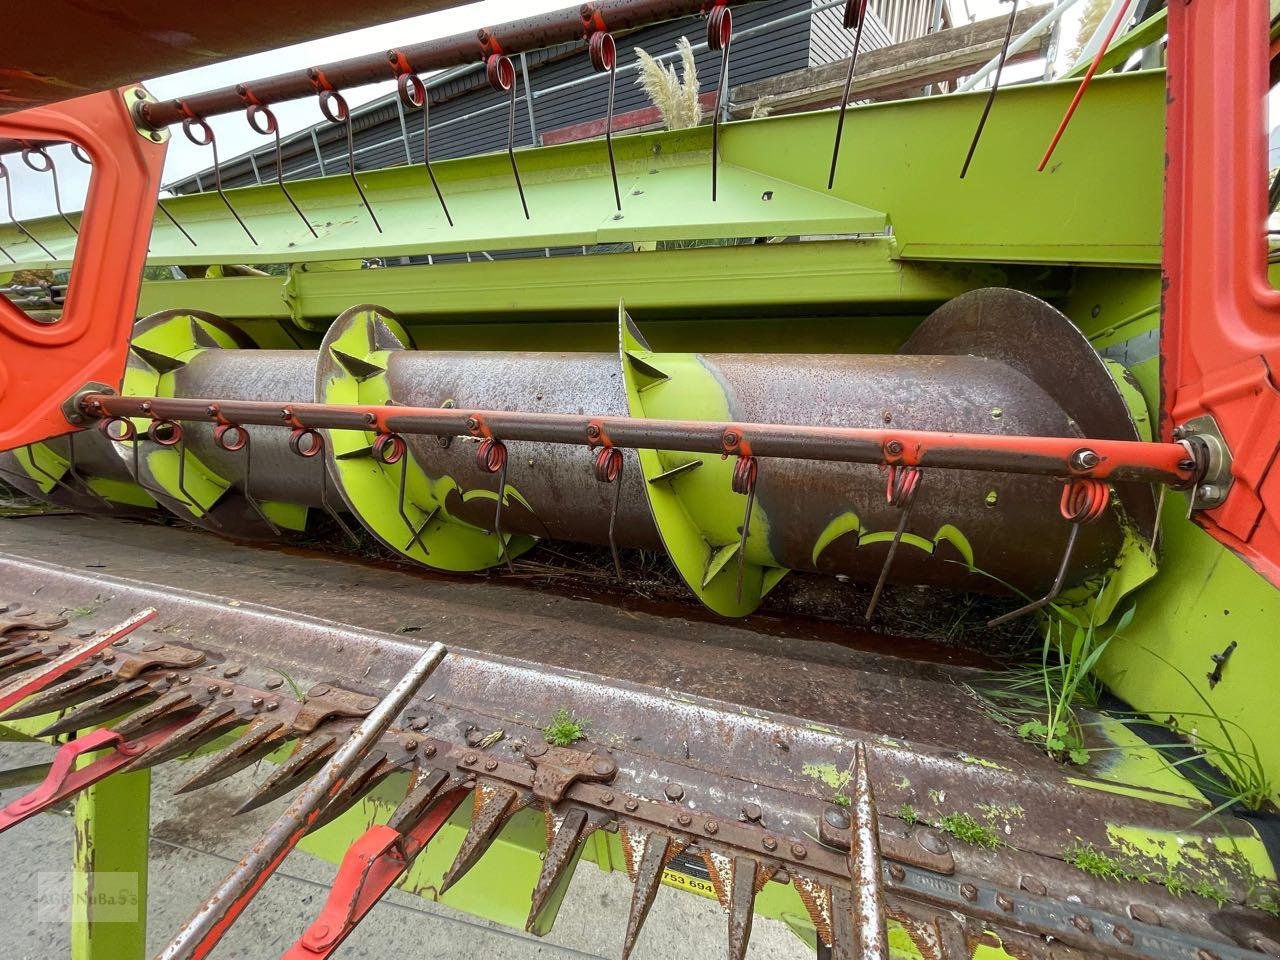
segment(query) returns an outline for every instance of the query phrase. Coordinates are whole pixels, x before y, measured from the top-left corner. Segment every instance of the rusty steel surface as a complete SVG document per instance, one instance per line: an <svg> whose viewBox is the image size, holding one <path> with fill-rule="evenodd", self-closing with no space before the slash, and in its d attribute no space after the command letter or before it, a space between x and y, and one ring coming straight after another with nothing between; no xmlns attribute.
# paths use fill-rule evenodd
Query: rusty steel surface
<svg viewBox="0 0 1280 960"><path fill-rule="evenodd" d="M733 646L747 630L673 631L657 618L628 619L593 604L569 603L542 615L501 587L482 587L484 599L456 582L435 590L427 578L370 576L366 567L269 555L213 540L181 567L159 559L196 535L170 530L146 549L94 539L92 522L53 519L31 534L29 524L0 526L0 593L56 596L67 605L91 602L104 622L148 602L163 610L157 627L111 648L96 668L141 676L154 709L117 725L132 737L236 711L239 726L284 725L284 740L319 745L284 788L303 789L360 720L426 649L408 637L309 616L306 609L344 609L349 620L390 622L392 615L430 618L434 637L447 637L451 652L379 747L369 771L352 776L364 785L396 772L441 770L469 784L492 817L477 819L471 857L477 860L513 811L530 805L547 816L556 855L544 869L544 897L561 883L570 854L591 831L614 822L629 835L662 834L703 856L739 937L746 941L750 900L738 872L798 885L830 920L832 904L848 900L851 869L846 839L820 825L847 813L831 803L831 788L805 771L816 764L853 770L865 744L867 789L852 788L864 805L874 791L886 914L921 932L953 911L979 919L1019 943L1048 935L1075 949L1136 958L1194 958L1201 948L1234 959L1260 928L1248 912L1236 912L1241 926L1224 935L1211 914L1158 888L1094 883L1060 860L1069 837L1102 844L1108 823L1212 836L1230 824L1192 826L1196 810L1093 789L1014 736L1001 736L948 672L932 679L912 663L849 651L790 649L791 667ZM1025 809L1025 819L996 852L967 846L894 816L898 806L944 791L950 808L976 810L994 796ZM590 740L566 751L544 747L538 729L557 706L591 718ZM161 649L198 648L204 656L198 667L144 666ZM310 703L334 699L351 707L316 722L302 719ZM301 702L280 692L281 669L312 687ZM852 932L841 907L828 935L838 940ZM87 547L108 573L80 568ZM643 913L647 886L639 883L632 913ZM1059 913L1069 893L1079 922ZM337 799L342 808L360 798L358 789ZM1133 931L1139 915L1161 921ZM637 848L633 876L648 857Z"/></svg>

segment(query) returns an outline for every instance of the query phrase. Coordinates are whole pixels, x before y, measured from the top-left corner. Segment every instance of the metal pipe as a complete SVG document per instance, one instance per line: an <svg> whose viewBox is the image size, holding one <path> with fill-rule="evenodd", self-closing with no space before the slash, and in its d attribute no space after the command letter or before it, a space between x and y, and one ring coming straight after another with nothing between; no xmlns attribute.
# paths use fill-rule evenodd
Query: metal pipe
<svg viewBox="0 0 1280 960"><path fill-rule="evenodd" d="M1010 43L1006 54L998 54L971 76L957 86L955 93L963 93L973 90L1005 60L1018 54L1046 29L1061 18L1067 10L1076 5L1081 0L1061 0L1058 4L1047 12L1026 31Z"/></svg>
<svg viewBox="0 0 1280 960"><path fill-rule="evenodd" d="M407 46L390 56L384 51L346 60L159 103L143 103L137 109L139 121L154 130L182 121L188 111L203 118L244 110L246 90L263 103L277 103L316 95L319 80L338 90L393 79L392 63L401 55L415 74L482 61L491 53L515 54L582 40L585 33L584 25L598 20L615 32L704 12L708 0L600 0L500 25Z"/></svg>
<svg viewBox="0 0 1280 960"><path fill-rule="evenodd" d="M84 414L98 418L141 417L190 421L356 430L447 437L470 436L580 445L597 445L604 436L614 447L869 464L892 463L914 466L1049 476L1156 482L1182 488L1196 481L1195 458L1183 444L1072 438L950 433L909 430L839 428L761 423L726 423L501 411L150 397L127 397L89 393L79 402Z"/></svg>
<svg viewBox="0 0 1280 960"><path fill-rule="evenodd" d="M253 897L305 834L323 810L325 801L341 789L355 766L382 735L448 652L440 643L433 643L385 698L361 721L345 744L339 749L242 860L159 956L161 960L194 960L208 956Z"/></svg>

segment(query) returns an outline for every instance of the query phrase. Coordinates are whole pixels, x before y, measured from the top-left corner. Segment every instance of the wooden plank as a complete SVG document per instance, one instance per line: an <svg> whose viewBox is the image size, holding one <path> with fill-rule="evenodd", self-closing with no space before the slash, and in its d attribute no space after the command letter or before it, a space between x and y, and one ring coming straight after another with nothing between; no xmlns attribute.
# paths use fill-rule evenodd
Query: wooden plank
<svg viewBox="0 0 1280 960"><path fill-rule="evenodd" d="M935 83L954 79L972 72L999 53L1008 23L1007 17L997 17L942 31L859 55L851 91L853 99L877 99L895 97ZM848 59L785 74L733 88L731 114L736 117L749 116L762 97L774 113L786 113L839 103L848 69ZM1014 36L1026 31L1049 10L1048 3L1021 10L1015 21ZM1047 29L1038 40L1009 62L1019 62L1041 56L1050 39Z"/></svg>

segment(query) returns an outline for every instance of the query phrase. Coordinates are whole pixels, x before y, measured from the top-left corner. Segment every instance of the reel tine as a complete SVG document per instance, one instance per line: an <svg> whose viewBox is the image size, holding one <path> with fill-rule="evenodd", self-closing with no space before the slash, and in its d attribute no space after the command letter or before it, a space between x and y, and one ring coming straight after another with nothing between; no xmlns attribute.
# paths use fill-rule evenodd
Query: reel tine
<svg viewBox="0 0 1280 960"><path fill-rule="evenodd" d="M622 477L625 461L622 452L609 445L605 445L597 452L594 467L594 475L598 482L614 485L614 494L611 505L608 532L610 549L617 577L620 581L623 576L621 561L615 534L617 516L620 505L622 486Z"/></svg>
<svg viewBox="0 0 1280 960"><path fill-rule="evenodd" d="M199 518L213 524L215 528L222 529L223 525L212 513L210 507L204 507L185 487L186 465L186 443L185 432L176 421L170 421L178 432L178 471L177 484L179 491L190 505L199 511Z"/></svg>
<svg viewBox="0 0 1280 960"><path fill-rule="evenodd" d="M344 96L331 85L321 70L311 68L310 73L311 79L318 96L321 112L330 123L343 123L345 129L348 157L349 174L355 188L378 233L382 233L383 229L358 179L354 155L354 136L349 107Z"/></svg>
<svg viewBox="0 0 1280 960"><path fill-rule="evenodd" d="M1066 547L1055 578L1048 592L1041 598L988 621L987 627L992 628L1048 606L1060 595L1064 586L1069 566L1082 526L1097 522L1105 513L1110 502L1110 488L1104 479L1078 478L1068 482L1064 487L1060 507L1061 514L1071 525Z"/></svg>
<svg viewBox="0 0 1280 960"><path fill-rule="evenodd" d="M61 478L50 472L40 465L35 455L34 444L26 444L23 449L27 456L27 461L29 465L45 478L50 481L54 488L60 487L74 497L77 492Z"/></svg>
<svg viewBox="0 0 1280 960"><path fill-rule="evenodd" d="M285 198L307 227L314 239L318 237L318 233L287 188L283 175L282 147L278 121L268 105L261 103L248 87L244 87L241 95L248 103L246 110L246 118L249 125L255 132L264 135L272 135L274 139L277 183ZM261 117L263 126L258 124Z"/></svg>
<svg viewBox="0 0 1280 960"><path fill-rule="evenodd" d="M594 30L589 37L589 57L594 70L598 73L608 73L609 79L606 120L606 144L616 208L621 213L622 206L612 137L616 94L616 42L611 34L605 30Z"/></svg>
<svg viewBox="0 0 1280 960"><path fill-rule="evenodd" d="M836 175L845 122L857 57L860 47L867 4L867 0L846 0L843 23L844 29L855 29L854 41L842 95L834 141L828 184L828 191L833 189Z"/></svg>
<svg viewBox="0 0 1280 960"><path fill-rule="evenodd" d="M743 523L741 527L738 552L736 593L737 601L741 602L745 568L745 552L754 505L756 485L758 474L758 462L754 456L741 455L735 464L732 485L733 492L747 496Z"/></svg>
<svg viewBox="0 0 1280 960"><path fill-rule="evenodd" d="M114 673L106 667L96 667L78 676L32 695L4 713L0 715L0 721L28 719L50 713L83 703L101 694L104 688L114 686L117 681Z"/></svg>
<svg viewBox="0 0 1280 960"><path fill-rule="evenodd" d="M79 487L86 493L98 501L109 511L115 511L115 506L112 502L92 488L89 480L79 473L78 469L75 445L77 430L66 434L68 446L68 461L67 474L74 479Z"/></svg>
<svg viewBox="0 0 1280 960"><path fill-rule="evenodd" d="M330 733L312 736L300 742L291 756L275 770L250 798L235 811L235 815L243 814L284 796L303 784L335 753L338 747L338 738Z"/></svg>
<svg viewBox="0 0 1280 960"><path fill-rule="evenodd" d="M385 467L400 463L397 497L397 511L410 533L410 540L404 549L409 550L415 543L426 555L430 555L430 551L421 537L421 533L436 515L437 510L431 511L421 525L415 526L406 510L407 498L407 481L408 461L407 444L401 435L393 433L380 433L371 447L371 454L376 461Z"/></svg>
<svg viewBox="0 0 1280 960"><path fill-rule="evenodd" d="M221 421L214 431L214 442L223 450L230 453L242 452L244 461L244 478L242 494L248 504L277 537L282 535L280 528L272 521L252 492L252 447L251 434L243 425L228 421Z"/></svg>
<svg viewBox="0 0 1280 960"><path fill-rule="evenodd" d="M449 226L453 227L454 223L431 164L430 150L429 93L423 81L412 69L405 56L400 50L391 50L389 55L397 81L397 92L403 106L409 109L421 109L424 128L424 142L423 161L430 181Z"/></svg>
<svg viewBox="0 0 1280 960"><path fill-rule="evenodd" d="M609 820L604 814L592 813L577 807L572 807L556 824L557 816L549 810L546 814L550 823L555 825L555 830L548 847L531 899L531 905L525 926L526 931L533 932L548 903L559 903L587 838Z"/></svg>
<svg viewBox="0 0 1280 960"><path fill-rule="evenodd" d="M620 831L626 857L632 868L634 887L629 909L621 960L628 960L633 950L656 897L666 865L685 848L687 842L659 832L623 826ZM636 858L637 847L640 854Z"/></svg>
<svg viewBox="0 0 1280 960"><path fill-rule="evenodd" d="M159 694L147 680L136 680L118 686L88 702L45 727L36 736L43 737L55 736L82 730L109 722L133 711L155 699Z"/></svg>
<svg viewBox="0 0 1280 960"><path fill-rule="evenodd" d="M23 149L21 155L24 164L30 169L38 173L48 172L51 176L56 211L74 235L79 236L79 230L62 209L59 182L55 164L51 156L43 145L33 145ZM40 156L42 165L36 165L35 158Z"/></svg>
<svg viewBox="0 0 1280 960"><path fill-rule="evenodd" d="M308 460L319 457L320 473L320 495L321 507L325 512L341 529L353 545L359 546L359 539L329 502L328 493L329 480L327 463L324 455L326 447L324 436L317 430L297 425L292 431L289 440L289 445L292 452L303 459Z"/></svg>
<svg viewBox="0 0 1280 960"><path fill-rule="evenodd" d="M233 775L272 753L286 742L289 736L287 723L276 720L252 722L246 733L214 756L207 765L184 781L174 790L174 794L184 794L210 785Z"/></svg>
<svg viewBox="0 0 1280 960"><path fill-rule="evenodd" d="M191 244L194 248L199 246L192 236L165 206L161 199L157 197L156 204L157 208L183 235Z"/></svg>
<svg viewBox="0 0 1280 960"><path fill-rule="evenodd" d="M502 558L510 572L514 573L514 566L507 547L507 539L502 530L502 517L506 494L506 479L508 452L507 448L501 440L493 437L486 437L477 448L476 459L478 467L484 472L497 475L497 495L494 520L494 532L498 539Z"/></svg>
<svg viewBox="0 0 1280 960"><path fill-rule="evenodd" d="M241 723L240 708L231 703L220 703L205 707L202 711L170 733L168 737L153 746L124 768L127 772L151 767L194 751L211 742Z"/></svg>
<svg viewBox="0 0 1280 960"><path fill-rule="evenodd" d="M718 165L719 143L722 103L727 83L730 49L733 33L732 13L728 5L728 0L716 0L716 5L708 12L707 43L710 52L720 52L721 56L719 73L713 109L712 132L712 202L718 201Z"/></svg>
<svg viewBox="0 0 1280 960"><path fill-rule="evenodd" d="M918 492L922 479L922 472L918 467L889 464L887 472L886 497L887 502L901 511L899 521L887 553L864 618L867 623L871 622L883 592L897 550L905 531L911 507Z"/></svg>
<svg viewBox="0 0 1280 960"><path fill-rule="evenodd" d="M526 806L531 801L531 795L523 795L512 787L479 783L475 788L473 796L473 814L471 823L453 862L445 874L439 887L439 892L442 896L475 865L493 843L509 819Z"/></svg>
<svg viewBox="0 0 1280 960"><path fill-rule="evenodd" d="M486 76L492 88L498 92L509 92L508 140L507 151L526 221L531 219L516 158L514 145L516 124L516 92L517 82L515 68L509 57L497 53L489 55L486 61Z"/></svg>
<svg viewBox="0 0 1280 960"><path fill-rule="evenodd" d="M0 179L4 180L7 211L9 219L20 232L39 247L52 261L58 258L38 239L30 231L16 216L14 212L11 180L9 172L3 161L0 159ZM6 252L6 256L13 262L18 262Z"/></svg>
<svg viewBox="0 0 1280 960"><path fill-rule="evenodd" d="M1005 65L1018 11L1018 0L1012 0L1012 6L1001 50L994 73L991 87L961 170L960 179L965 179L996 98L999 88L1002 72Z"/></svg>
<svg viewBox="0 0 1280 960"><path fill-rule="evenodd" d="M223 203L255 247L259 243L226 194L222 184L221 169L215 135L208 122L194 113L186 104L182 102L181 107L184 117L182 124L183 133L191 143L197 146L207 146L211 147L215 190Z"/></svg>

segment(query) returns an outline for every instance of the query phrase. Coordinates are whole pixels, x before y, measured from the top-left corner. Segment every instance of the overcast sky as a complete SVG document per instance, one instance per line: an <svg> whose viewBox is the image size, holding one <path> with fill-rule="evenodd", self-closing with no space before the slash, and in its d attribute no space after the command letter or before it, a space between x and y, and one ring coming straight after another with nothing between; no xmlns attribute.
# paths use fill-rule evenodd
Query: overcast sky
<svg viewBox="0 0 1280 960"><path fill-rule="evenodd" d="M480 0L463 6L256 54L145 81L148 89L162 100L371 52L447 36L472 29L566 7L566 0ZM31 172L17 159L7 163L15 189L15 213L23 219L52 214L54 210L48 175ZM167 184L211 165L210 149L193 145L174 126L162 180ZM211 118L221 159L225 161L271 139L254 133L240 114ZM64 210L81 209L89 171L63 147L52 151L59 174ZM313 99L273 105L284 136L322 120ZM957 22L1000 15L1009 9L1008 0L949 0ZM394 91L394 83L390 81L343 92L352 107ZM1065 46L1073 45L1078 19L1064 20ZM1038 74L1040 69L1023 67L1009 78Z"/></svg>

